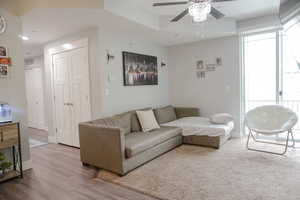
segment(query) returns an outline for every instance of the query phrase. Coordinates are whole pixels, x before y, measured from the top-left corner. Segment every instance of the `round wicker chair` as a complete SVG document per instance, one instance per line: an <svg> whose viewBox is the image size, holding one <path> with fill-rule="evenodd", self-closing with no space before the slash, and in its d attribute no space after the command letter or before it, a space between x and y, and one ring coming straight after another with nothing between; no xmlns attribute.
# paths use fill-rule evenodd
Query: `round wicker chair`
<svg viewBox="0 0 300 200"><path fill-rule="evenodd" d="M257 151L276 154L283 155L287 152L287 148L295 145L292 129L296 124L298 120L296 113L289 109L285 107L278 105L267 105L265 106L261 106L249 111L246 115L245 121L246 125L249 129L249 133L247 141L247 149ZM272 144L281 145L285 146L284 152L280 153L250 148L249 142L251 136L255 142L266 143ZM252 132L268 136L275 135L282 133L287 132L287 136L285 144L283 144L272 142L268 142L256 139ZM291 135L293 145L289 147L289 141Z"/></svg>

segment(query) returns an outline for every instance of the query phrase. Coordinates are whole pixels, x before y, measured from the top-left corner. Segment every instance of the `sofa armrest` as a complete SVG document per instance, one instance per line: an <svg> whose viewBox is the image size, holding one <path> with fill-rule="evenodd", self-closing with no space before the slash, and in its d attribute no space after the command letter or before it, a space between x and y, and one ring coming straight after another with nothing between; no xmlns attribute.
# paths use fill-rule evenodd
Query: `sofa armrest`
<svg viewBox="0 0 300 200"><path fill-rule="evenodd" d="M121 174L123 173L123 160L125 157L125 138L124 134L120 128L114 127L108 127L102 126L98 124L84 123L80 123L79 126L80 150L81 160L84 164L89 164L100 168L105 169Z"/></svg>
<svg viewBox="0 0 300 200"><path fill-rule="evenodd" d="M200 116L200 112L199 108L193 108L189 107L191 108L185 107L175 107L175 111L177 118L190 117Z"/></svg>

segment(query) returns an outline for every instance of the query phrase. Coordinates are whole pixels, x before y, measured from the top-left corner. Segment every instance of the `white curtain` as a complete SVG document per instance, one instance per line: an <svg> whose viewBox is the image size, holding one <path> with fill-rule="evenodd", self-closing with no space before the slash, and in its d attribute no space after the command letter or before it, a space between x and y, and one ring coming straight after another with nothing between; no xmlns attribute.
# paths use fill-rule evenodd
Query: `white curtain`
<svg viewBox="0 0 300 200"><path fill-rule="evenodd" d="M300 22L298 22L287 30L286 32L288 45L290 49L290 51L297 64L298 69L300 70Z"/></svg>

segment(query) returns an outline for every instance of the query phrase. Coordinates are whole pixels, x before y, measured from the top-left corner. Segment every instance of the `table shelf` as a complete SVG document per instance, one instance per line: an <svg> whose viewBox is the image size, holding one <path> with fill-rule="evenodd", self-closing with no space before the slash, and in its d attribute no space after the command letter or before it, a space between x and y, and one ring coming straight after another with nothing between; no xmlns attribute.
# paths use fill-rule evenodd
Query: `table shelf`
<svg viewBox="0 0 300 200"><path fill-rule="evenodd" d="M8 181L8 180L16 178L21 176L21 173L20 172L16 170L12 170L12 171L7 172L3 178L0 178L0 183L3 182Z"/></svg>
<svg viewBox="0 0 300 200"><path fill-rule="evenodd" d="M23 178L22 159L21 147L20 128L19 123L7 123L3 124L0 124L0 150L2 150L6 149L11 151L12 153L12 164L13 164L12 168L13 170L7 172L4 177L0 178L0 183L4 181L10 180L10 179L19 177Z"/></svg>

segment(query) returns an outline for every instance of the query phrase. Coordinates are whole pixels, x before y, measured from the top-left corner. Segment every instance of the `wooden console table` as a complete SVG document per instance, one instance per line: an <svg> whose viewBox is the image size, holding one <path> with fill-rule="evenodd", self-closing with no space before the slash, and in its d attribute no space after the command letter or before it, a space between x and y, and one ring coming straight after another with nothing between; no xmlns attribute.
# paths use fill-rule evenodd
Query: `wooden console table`
<svg viewBox="0 0 300 200"><path fill-rule="evenodd" d="M12 157L13 167L11 171L7 172L7 174L2 178L0 178L0 182L6 181L13 178L17 178L18 177L23 178L22 159L21 146L20 131L20 127L19 123L5 123L1 124L0 122L0 150L2 150L9 149L12 153Z"/></svg>

